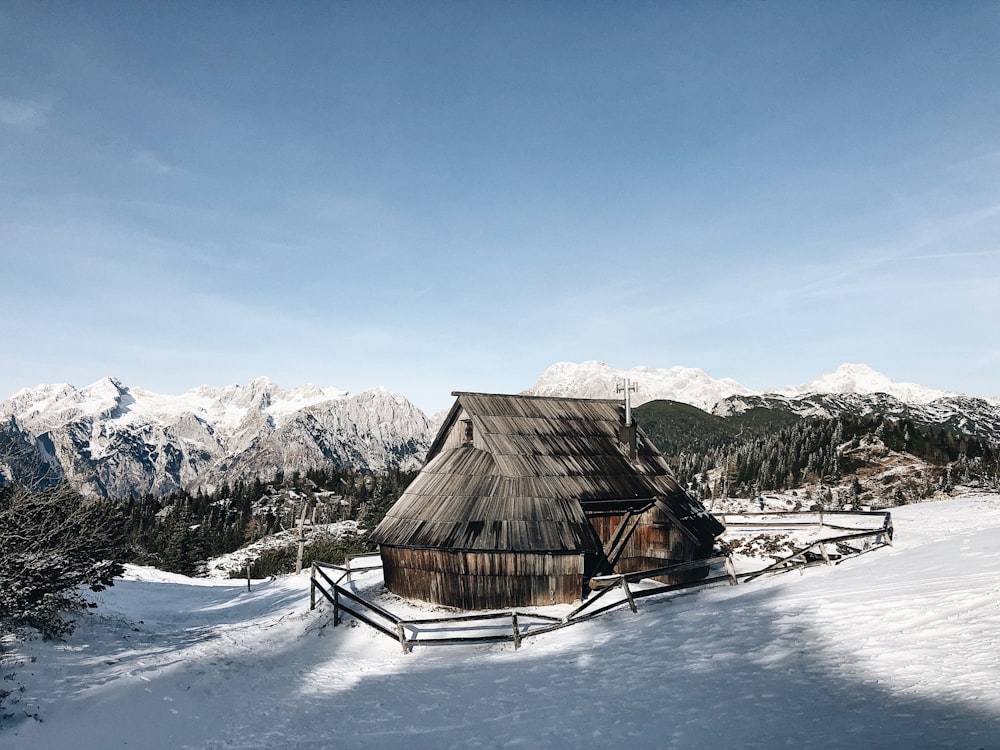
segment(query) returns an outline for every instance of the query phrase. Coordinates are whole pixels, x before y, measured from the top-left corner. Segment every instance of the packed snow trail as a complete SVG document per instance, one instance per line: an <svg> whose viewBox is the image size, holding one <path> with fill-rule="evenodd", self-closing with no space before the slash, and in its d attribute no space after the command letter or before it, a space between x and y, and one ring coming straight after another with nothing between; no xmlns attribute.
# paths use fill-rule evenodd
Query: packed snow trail
<svg viewBox="0 0 1000 750"><path fill-rule="evenodd" d="M737 587L721 586L640 600L638 615L625 608L582 624L527 640L517 652L510 646L418 646L406 656L395 642L365 626L330 626L328 610L308 612L308 577L291 576L253 584L181 578L148 569L130 569L128 577L99 595L101 602L65 644L30 643L21 648L16 680L25 686L20 718L0 730L3 750L231 748L543 748L625 746L631 748L1000 748L1000 497L989 496L894 508L895 545L845 562L757 580Z"/></svg>

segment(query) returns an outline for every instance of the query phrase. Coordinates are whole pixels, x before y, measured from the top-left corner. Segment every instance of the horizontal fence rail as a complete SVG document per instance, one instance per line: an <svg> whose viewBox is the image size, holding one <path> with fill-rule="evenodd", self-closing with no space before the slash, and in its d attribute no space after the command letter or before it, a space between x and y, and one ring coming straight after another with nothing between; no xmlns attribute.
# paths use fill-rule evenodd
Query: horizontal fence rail
<svg viewBox="0 0 1000 750"><path fill-rule="evenodd" d="M364 598L344 584L350 583L352 574L381 569L381 564L351 564L358 559L375 556L374 552L349 557L343 566L319 562L312 562L310 589L310 609L316 609L318 593L333 606L333 625L339 625L344 612L399 642L404 654L409 653L414 644L444 644L512 642L517 650L524 639L563 628L590 619L627 604L633 613L638 611L635 600L723 582L733 585L760 577L822 564L834 564L846 558L892 543L893 530L890 512L831 512L822 513L791 513L727 514L727 527L760 527L816 526L818 522L802 520L803 515L818 516L822 527L852 532L817 540L761 569L738 573L731 556L717 556L642 571L595 577L588 582L593 594L564 617L516 610L455 615L448 617L405 619ZM878 516L884 519L878 528L861 529L825 523L824 518L837 515ZM705 577L685 583L649 585L649 579L703 568L709 569ZM624 593L624 600L605 601L606 596L618 588ZM848 543L870 539L875 541L866 546L855 547ZM509 621L509 627L500 630L497 621ZM838 550L831 555L826 545L832 545ZM799 520L790 522L783 517L798 516ZM648 581L642 588L632 588L641 581Z"/></svg>
<svg viewBox="0 0 1000 750"><path fill-rule="evenodd" d="M718 513L715 517L727 527L790 526L824 526L830 528L857 528L840 526L834 523L829 523L828 519L844 518L849 516L867 519L880 518L891 526L891 513L887 511L840 511L818 510L814 511L771 511L728 513Z"/></svg>
<svg viewBox="0 0 1000 750"><path fill-rule="evenodd" d="M886 545L891 546L894 530L890 511L830 511L820 510L803 512L762 511L758 513L749 512L720 515L720 520L729 528L770 528L775 529L814 526L847 533L817 539L785 556L776 558L773 563L759 570L738 574L745 583L761 576L794 570L820 564L838 564L844 559ZM865 520L866 529L844 524L850 516ZM848 543L872 539L870 544L857 547ZM836 551L832 553L826 548L832 545ZM872 527L871 520L882 521Z"/></svg>

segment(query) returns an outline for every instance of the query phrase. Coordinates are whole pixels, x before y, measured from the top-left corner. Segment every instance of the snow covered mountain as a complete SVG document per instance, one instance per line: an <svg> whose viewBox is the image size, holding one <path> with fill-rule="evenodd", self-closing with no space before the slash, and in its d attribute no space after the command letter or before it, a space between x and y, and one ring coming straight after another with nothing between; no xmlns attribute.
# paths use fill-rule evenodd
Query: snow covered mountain
<svg viewBox="0 0 1000 750"><path fill-rule="evenodd" d="M902 402L910 404L928 404L941 398L956 397L962 395L954 392L937 390L911 383L899 383L863 364L845 364L839 366L834 373L823 375L808 384L782 389L777 394L794 399L817 394L825 395L850 394L866 395L877 394L886 394Z"/></svg>
<svg viewBox="0 0 1000 750"><path fill-rule="evenodd" d="M63 477L86 494L117 497L145 493L163 494L180 489L192 489L298 471L329 464L374 469L418 467L433 435L426 415L404 398L379 387L353 396L339 390L306 385L286 391L264 377L243 386L201 387L179 396L166 396L127 386L112 377L80 389L67 385L46 385L20 391L0 406L0 458L0 473L21 475L25 466L45 464L58 479Z"/></svg>
<svg viewBox="0 0 1000 750"><path fill-rule="evenodd" d="M402 396L377 388L353 396L337 389L306 385L285 391L267 378L221 388L203 386L178 396L161 395L107 378L81 389L65 384L24 389L0 405L0 480L36 476L47 471L50 479L66 479L86 494L118 497L145 493L164 494L180 489L212 488L222 484L331 465L373 470L419 467L434 435L435 422ZM686 367L614 369L603 362L558 363L545 370L527 394L617 399L616 386L627 377L638 389L632 398L635 406L654 400L674 400L726 417L757 406L787 410L804 416L878 412L923 424L947 426L1000 444L1000 400L974 398L908 383L898 383L864 365L848 364L807 384L768 393L756 392L731 379L714 379L699 369Z"/></svg>
<svg viewBox="0 0 1000 750"><path fill-rule="evenodd" d="M544 371L534 386L523 392L529 395L587 398L618 398L616 388L625 378L638 387L632 398L632 403L637 406L648 401L667 399L690 404L709 411L721 400L734 395L753 395L753 391L732 379L714 380L700 369L677 366L667 369L657 369L640 366L627 370L612 368L603 362L589 361L583 363L559 362Z"/></svg>
<svg viewBox="0 0 1000 750"><path fill-rule="evenodd" d="M735 396L765 396L765 392L753 390L730 378L713 379L700 369L677 366L665 370L640 366L627 370L613 368L602 362L588 361L583 363L559 362L546 369L532 388L524 393L535 395L559 395L586 398L617 398L616 388L625 378L638 387L632 399L634 405L665 399L693 405L711 412L719 402ZM905 403L926 404L941 398L961 396L956 393L936 390L910 383L899 383L863 364L842 364L834 373L821 376L810 383L781 389L773 394L793 399L820 394L887 394Z"/></svg>
<svg viewBox="0 0 1000 750"><path fill-rule="evenodd" d="M635 407L654 400L670 400L689 404L720 416L727 416L756 407L782 409L804 416L832 416L843 413L862 415L878 413L897 418L907 418L919 424L947 426L1000 444L1000 400L970 397L954 392L937 390L911 383L897 382L863 364L842 364L834 373L823 375L808 384L787 387L772 393L754 391L731 379L715 380L699 369L682 367L663 369L636 367L629 370L615 369L602 362L590 361L578 364L563 361L546 369L534 386L524 393L535 395L555 395L591 398L619 398L615 387L626 378L638 388L631 398Z"/></svg>

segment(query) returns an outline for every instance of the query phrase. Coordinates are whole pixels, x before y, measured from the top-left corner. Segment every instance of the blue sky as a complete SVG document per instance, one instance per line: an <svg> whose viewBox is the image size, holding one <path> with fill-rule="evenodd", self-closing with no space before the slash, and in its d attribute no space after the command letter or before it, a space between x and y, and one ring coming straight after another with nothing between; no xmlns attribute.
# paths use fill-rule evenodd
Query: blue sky
<svg viewBox="0 0 1000 750"><path fill-rule="evenodd" d="M400 392L429 412L449 405L451 390L517 392L554 362L598 359L620 368L689 366L760 389L807 382L845 362L863 362L897 380L988 396L1000 395L1000 9L996 2L255 3L257 2L0 2L0 262L3 284L1 398L38 383L69 382L81 387L106 375L165 394L268 376L287 388L309 382L357 391L379 384Z"/></svg>

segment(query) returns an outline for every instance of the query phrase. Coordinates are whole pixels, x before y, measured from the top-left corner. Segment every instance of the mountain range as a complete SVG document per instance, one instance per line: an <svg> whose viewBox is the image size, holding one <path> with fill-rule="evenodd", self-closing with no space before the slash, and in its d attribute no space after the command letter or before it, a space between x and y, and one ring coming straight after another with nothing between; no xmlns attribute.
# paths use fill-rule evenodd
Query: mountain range
<svg viewBox="0 0 1000 750"><path fill-rule="evenodd" d="M81 389L68 385L45 385L21 391L0 405L0 476L45 476L52 480L65 479L87 495L118 497L150 493L160 495L181 489L211 488L226 482L244 481L331 464L375 471L419 467L432 437L428 417L405 398L378 387L352 396L336 389L306 385L286 391L265 377L243 386L201 387L178 396L166 396L127 386L110 376Z"/></svg>
<svg viewBox="0 0 1000 750"><path fill-rule="evenodd" d="M602 362L588 361L581 363L560 362L549 367L526 393L537 395L566 396L589 398L618 398L617 387L627 378L636 389L631 401L637 406L653 400L670 400L691 404L711 413L722 402L735 397L771 395L793 400L812 395L860 395L885 394L906 403L927 404L942 398L961 396L957 393L937 390L910 383L897 383L864 364L842 364L834 373L822 376L807 384L768 392L754 391L731 379L713 379L701 369L677 366L667 369L657 369L641 366L626 370L613 368ZM995 405L1000 405L1000 399L993 399Z"/></svg>
<svg viewBox="0 0 1000 750"><path fill-rule="evenodd" d="M306 385L286 390L266 378L220 388L203 386L178 396L156 394L109 377L80 389L64 384L23 389L0 405L0 479L35 478L41 481L67 480L86 495L121 497L147 494L163 495L178 490L212 489L226 482L247 481L329 465L374 471L419 468L436 430L436 421L402 396L378 387L353 396L338 389ZM714 379L699 369L682 367L615 369L601 362L559 363L550 366L524 394L617 399L616 387L627 378L636 388L633 405L662 400L681 402L724 417L762 406L806 416L880 413L925 424L940 424L1000 444L1000 400L977 398L894 381L864 365L846 364L808 384L769 393L756 392L731 379Z"/></svg>
<svg viewBox="0 0 1000 750"><path fill-rule="evenodd" d="M875 414L898 419L907 419L922 425L937 425L1000 444L1000 398L983 398L928 388L917 384L897 382L863 364L845 364L807 384L787 387L771 392L754 391L731 379L715 380L698 368L673 367L668 369L637 367L627 370L614 369L601 362L590 361L578 364L562 362L549 367L526 394L599 398L621 398L616 387L626 379L636 388L631 397L634 407L654 401L673 401L691 405L714 415L728 417L757 407L789 412L804 417L833 417L844 413L862 416Z"/></svg>

